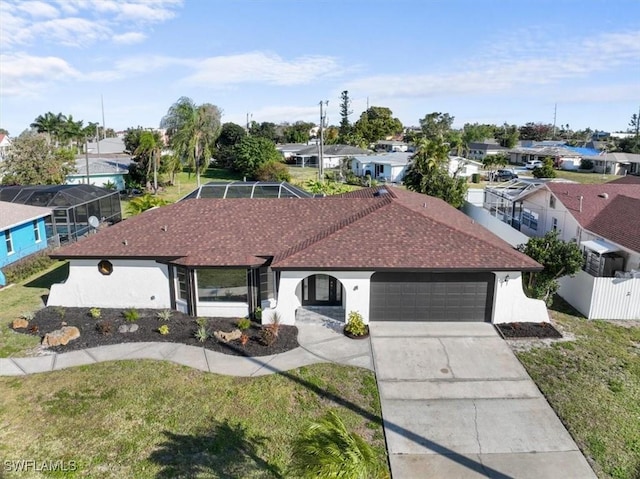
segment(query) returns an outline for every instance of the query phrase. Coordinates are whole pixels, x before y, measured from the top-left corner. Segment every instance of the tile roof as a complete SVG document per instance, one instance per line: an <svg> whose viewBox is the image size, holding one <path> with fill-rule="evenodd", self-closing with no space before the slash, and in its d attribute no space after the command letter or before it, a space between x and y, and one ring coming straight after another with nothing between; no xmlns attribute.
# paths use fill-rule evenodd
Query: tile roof
<svg viewBox="0 0 640 479"><path fill-rule="evenodd" d="M0 201L0 232L10 228L51 214L51 209L49 208L28 205L16 204L4 201Z"/></svg>
<svg viewBox="0 0 640 479"><path fill-rule="evenodd" d="M600 184L589 184L547 183L546 186L564 205L576 219L583 228L635 251L640 251L640 184L626 184L615 182Z"/></svg>
<svg viewBox="0 0 640 479"><path fill-rule="evenodd" d="M110 258L125 257L152 258L190 266L258 266L273 257L273 268L375 269L540 270L538 264L439 199L395 188L387 188L387 194L376 194L381 188L371 188L343 195L312 199L191 199L145 212L108 228L100 233L63 248L54 255L60 258Z"/></svg>

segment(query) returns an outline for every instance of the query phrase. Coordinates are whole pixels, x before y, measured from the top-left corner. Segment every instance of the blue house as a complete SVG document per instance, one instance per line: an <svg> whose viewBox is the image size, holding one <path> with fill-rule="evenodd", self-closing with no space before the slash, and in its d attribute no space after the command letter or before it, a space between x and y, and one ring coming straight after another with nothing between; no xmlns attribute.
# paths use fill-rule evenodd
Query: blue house
<svg viewBox="0 0 640 479"><path fill-rule="evenodd" d="M45 229L45 218L51 215L51 208L46 208L0 201L0 269L25 257L47 247L47 239ZM0 270L0 286L5 286L5 277Z"/></svg>

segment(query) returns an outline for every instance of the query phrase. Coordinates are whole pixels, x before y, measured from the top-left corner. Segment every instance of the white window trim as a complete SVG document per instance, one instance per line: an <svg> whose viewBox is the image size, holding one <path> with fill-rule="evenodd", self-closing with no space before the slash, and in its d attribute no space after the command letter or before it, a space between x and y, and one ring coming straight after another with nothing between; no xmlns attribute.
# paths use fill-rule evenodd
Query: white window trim
<svg viewBox="0 0 640 479"><path fill-rule="evenodd" d="M15 249L13 243L12 235L10 230L6 230L4 235L5 237L5 242L7 249L7 255L11 255L15 254Z"/></svg>

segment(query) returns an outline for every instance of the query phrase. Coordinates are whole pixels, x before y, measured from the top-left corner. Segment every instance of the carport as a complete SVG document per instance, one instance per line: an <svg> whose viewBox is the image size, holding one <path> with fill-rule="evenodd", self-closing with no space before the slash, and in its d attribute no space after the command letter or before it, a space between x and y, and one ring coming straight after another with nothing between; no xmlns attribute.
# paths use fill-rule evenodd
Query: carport
<svg viewBox="0 0 640 479"><path fill-rule="evenodd" d="M370 321L466 321L491 322L492 317L495 277L494 273L443 273L421 272L376 272L371 278Z"/></svg>

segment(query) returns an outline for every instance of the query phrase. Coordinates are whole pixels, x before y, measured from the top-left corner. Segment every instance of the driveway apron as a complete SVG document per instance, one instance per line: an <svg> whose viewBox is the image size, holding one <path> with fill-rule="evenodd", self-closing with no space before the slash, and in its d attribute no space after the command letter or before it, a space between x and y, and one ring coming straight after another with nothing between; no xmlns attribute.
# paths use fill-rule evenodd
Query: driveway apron
<svg viewBox="0 0 640 479"><path fill-rule="evenodd" d="M583 479L596 477L571 437L507 344L500 338L491 324L479 323L373 322L370 326L374 364L380 393L384 428L393 479L418 478L464 478Z"/></svg>

